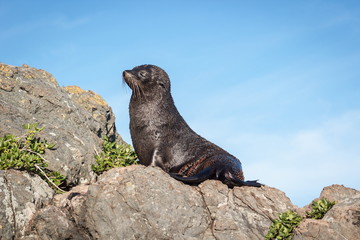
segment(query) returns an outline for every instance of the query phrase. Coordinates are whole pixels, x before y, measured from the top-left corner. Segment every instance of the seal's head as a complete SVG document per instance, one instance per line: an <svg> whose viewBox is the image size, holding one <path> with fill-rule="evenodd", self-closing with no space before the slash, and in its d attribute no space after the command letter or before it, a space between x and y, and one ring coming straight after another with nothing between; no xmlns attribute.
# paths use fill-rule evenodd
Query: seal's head
<svg viewBox="0 0 360 240"><path fill-rule="evenodd" d="M148 100L156 98L160 98L166 94L170 92L170 81L168 76L166 72L160 68L154 65L141 65L136 67L131 70L125 70L123 73L123 79L132 90L133 92L133 98L140 98L144 97L147 101Z"/></svg>

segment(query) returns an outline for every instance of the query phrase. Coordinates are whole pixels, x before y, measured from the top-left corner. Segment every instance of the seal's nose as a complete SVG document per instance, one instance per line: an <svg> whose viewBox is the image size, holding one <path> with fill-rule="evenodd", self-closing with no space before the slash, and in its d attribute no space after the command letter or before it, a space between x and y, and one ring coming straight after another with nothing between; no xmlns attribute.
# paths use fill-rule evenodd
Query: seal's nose
<svg viewBox="0 0 360 240"><path fill-rule="evenodd" d="M123 70L123 77L125 78L130 75L126 69L124 72Z"/></svg>

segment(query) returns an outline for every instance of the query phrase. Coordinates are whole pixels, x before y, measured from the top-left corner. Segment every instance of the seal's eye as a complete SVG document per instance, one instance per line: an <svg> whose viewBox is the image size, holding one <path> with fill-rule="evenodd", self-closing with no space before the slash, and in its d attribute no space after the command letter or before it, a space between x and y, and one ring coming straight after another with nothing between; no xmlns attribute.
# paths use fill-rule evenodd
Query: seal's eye
<svg viewBox="0 0 360 240"><path fill-rule="evenodd" d="M159 85L163 88L165 89L165 87L164 83L161 83L160 81Z"/></svg>
<svg viewBox="0 0 360 240"><path fill-rule="evenodd" d="M146 78L148 74L146 71L140 71L138 74L138 76L142 78Z"/></svg>

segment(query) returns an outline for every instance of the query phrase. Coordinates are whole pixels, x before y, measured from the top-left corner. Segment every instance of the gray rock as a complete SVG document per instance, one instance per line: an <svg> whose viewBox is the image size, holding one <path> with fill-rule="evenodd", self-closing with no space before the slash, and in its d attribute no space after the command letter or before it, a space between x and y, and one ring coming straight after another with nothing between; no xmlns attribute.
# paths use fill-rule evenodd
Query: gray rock
<svg viewBox="0 0 360 240"><path fill-rule="evenodd" d="M90 239L87 235L78 228L76 224L72 221L70 216L64 211L54 206L49 206L45 208L40 210L39 210L33 219L31 226L32 231L26 233L28 234L22 238L27 239L42 239L46 240L61 239Z"/></svg>
<svg viewBox="0 0 360 240"><path fill-rule="evenodd" d="M335 184L330 186L324 187L320 195L319 199L323 198L327 198L330 201L334 201L338 203L339 203L349 198L356 197L356 196L360 197L360 192L357 190L350 188L344 187L346 186L340 185Z"/></svg>
<svg viewBox="0 0 360 240"><path fill-rule="evenodd" d="M295 208L282 192L269 187L255 188L246 187L230 189L219 181L206 181L198 187L189 186L175 180L158 168L138 166L113 169L101 176L98 182L90 186L86 196L84 212L84 223L83 228L87 228L93 238L100 239L257 239L262 237L266 232L272 218L284 210ZM274 204L279 201L282 204Z"/></svg>
<svg viewBox="0 0 360 240"><path fill-rule="evenodd" d="M288 210L296 210L296 206L293 205L282 191L266 186L260 188L244 187L237 187L230 189L219 181L211 180L206 181L198 186L189 186L175 180L158 168L139 166L132 166L124 168L116 168L109 171L100 176L97 182L90 185L80 185L74 188L68 193L56 195L49 205L49 199L51 195L45 198L47 205L33 209L30 215L18 229L11 228L6 232L15 233L21 239L192 239L262 239L267 232L273 218L277 218L278 214ZM302 222L296 231L294 239L357 239L359 235L360 199L358 194L345 196L349 189L343 187L342 200L329 211L322 220L307 219ZM7 229L3 229L3 236L10 236L4 234ZM18 174L22 174L15 171L9 171ZM17 181L11 178L11 182Z"/></svg>
<svg viewBox="0 0 360 240"><path fill-rule="evenodd" d="M67 176L67 183L71 185L75 185L79 183L89 183L95 179L95 175L91 170L91 166L95 161L94 157L95 151L100 151L101 147L101 136L107 136L113 140L122 141L115 128L115 118L110 108L102 98L96 94L90 91L85 91L77 87L73 87L61 88L58 84L53 76L45 71L33 68L26 65L19 67L12 66L0 63L0 136L7 134L12 134L18 136L24 135L25 131L21 128L24 124L37 122L46 129L40 135L51 143L57 143L55 151L47 151L45 156L49 163L49 169L57 171Z"/></svg>
<svg viewBox="0 0 360 240"><path fill-rule="evenodd" d="M106 135L110 141L117 141L120 143L126 143L122 139L120 135L116 132L115 121L115 116L112 111L112 110L101 96L97 94L90 90L86 91L77 86L69 86L62 88L68 92L71 99L91 114L94 120L103 126L98 130L98 135L101 136Z"/></svg>
<svg viewBox="0 0 360 240"><path fill-rule="evenodd" d="M74 189L69 193L56 196L53 205L39 212L34 218L32 227L33 231L28 235L41 236L43 240L50 236L54 239L61 239L65 236L70 237L72 233L77 232L78 239L202 239L261 239L266 233L272 219L281 212L294 207L284 193L270 187L254 188L246 187L230 189L219 181L206 181L198 187L186 185L173 179L166 173L158 168L139 166L129 166L131 167L113 169L103 174L97 182L88 186L82 185ZM69 235L62 235L58 233L66 233ZM65 219L71 219L70 223ZM55 216L51 221L51 216Z"/></svg>
<svg viewBox="0 0 360 240"><path fill-rule="evenodd" d="M73 239L77 240L88 239L92 239L86 229L81 227L83 219L79 217L84 215L82 212L84 207L83 204L88 187L88 185L80 185L75 187L69 192L63 194L59 194L54 197L51 204L38 211L34 214L33 218L22 239L39 239L50 240Z"/></svg>
<svg viewBox="0 0 360 240"><path fill-rule="evenodd" d="M90 186L85 203L85 224L92 236L97 239L201 239L208 226L210 219L201 195L196 189L185 185L171 178L164 172L161 169L141 166L133 166L131 167L113 169L102 175L97 183Z"/></svg>
<svg viewBox="0 0 360 240"><path fill-rule="evenodd" d="M15 238L17 239L24 235L26 229L29 225L30 221L35 213L50 202L54 194L53 190L38 176L32 176L27 173L13 170L8 170L6 171L0 171L0 200L1 204L0 213L0 239L11 239Z"/></svg>
<svg viewBox="0 0 360 240"><path fill-rule="evenodd" d="M201 191L212 218L211 229L213 234L216 239L262 239L266 234L271 223L271 220L277 218L279 213L289 210L295 210L295 206L291 202L284 193L274 188L264 186L260 188L246 187L237 187L230 189L225 185L218 181L210 180L212 181L206 181L200 185Z"/></svg>
<svg viewBox="0 0 360 240"><path fill-rule="evenodd" d="M320 198L326 198L331 201L336 201L336 204L325 215L321 220L306 219L302 222L300 224L293 239L296 240L308 240L312 239L327 240L358 240L360 236L360 192L356 190L339 185L333 185L323 189Z"/></svg>

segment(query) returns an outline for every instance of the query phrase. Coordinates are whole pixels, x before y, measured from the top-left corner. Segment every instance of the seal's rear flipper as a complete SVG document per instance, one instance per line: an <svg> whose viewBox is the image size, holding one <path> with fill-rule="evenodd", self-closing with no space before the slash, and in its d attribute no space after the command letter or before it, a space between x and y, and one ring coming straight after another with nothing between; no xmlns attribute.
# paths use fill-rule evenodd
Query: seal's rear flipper
<svg viewBox="0 0 360 240"><path fill-rule="evenodd" d="M229 180L236 186L243 186L260 187L264 185L260 183L259 184L258 180L256 180L244 181L237 178L235 178L230 174L229 173L229 177L228 181Z"/></svg>
<svg viewBox="0 0 360 240"><path fill-rule="evenodd" d="M198 184L206 180L211 178L215 171L215 169L211 167L210 167L203 169L203 170L195 175L187 177L176 173L169 173L171 177L175 178L175 179L183 182L187 184Z"/></svg>
<svg viewBox="0 0 360 240"><path fill-rule="evenodd" d="M246 186L260 187L264 185L260 183L259 184L258 180L253 180L251 181L243 181L243 185Z"/></svg>
<svg viewBox="0 0 360 240"><path fill-rule="evenodd" d="M216 179L220 180L224 183L231 187L236 186L243 186L260 187L264 185L262 184L257 182L257 180L249 181L244 181L230 173L231 172L217 171L215 167L207 167L198 173L192 176L187 177L177 173L169 173L171 177L172 177L177 180L187 184L199 184L204 181L210 179Z"/></svg>

